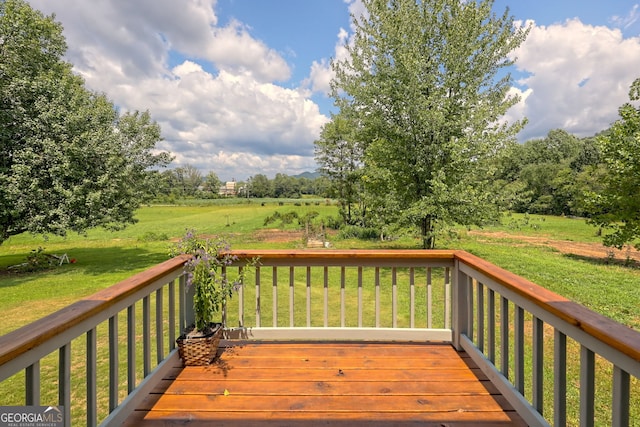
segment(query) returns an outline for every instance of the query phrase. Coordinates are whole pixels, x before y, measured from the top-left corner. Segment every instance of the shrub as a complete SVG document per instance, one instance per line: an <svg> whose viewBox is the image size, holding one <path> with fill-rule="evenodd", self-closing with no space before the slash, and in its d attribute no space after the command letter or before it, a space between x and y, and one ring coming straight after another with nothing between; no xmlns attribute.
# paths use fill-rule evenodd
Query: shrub
<svg viewBox="0 0 640 427"><path fill-rule="evenodd" d="M345 239L356 238L356 239L371 240L378 239L380 235L380 231L374 228L354 226L352 225L344 225L340 230L339 235L338 233L339 238Z"/></svg>

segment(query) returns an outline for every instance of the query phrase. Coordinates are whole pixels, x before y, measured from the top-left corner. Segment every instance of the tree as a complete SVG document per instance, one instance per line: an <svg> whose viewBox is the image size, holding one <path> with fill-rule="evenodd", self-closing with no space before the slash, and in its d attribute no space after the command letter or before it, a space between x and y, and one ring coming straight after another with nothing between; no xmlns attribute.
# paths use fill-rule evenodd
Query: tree
<svg viewBox="0 0 640 427"><path fill-rule="evenodd" d="M12 235L26 232L63 235L69 230L79 232L98 226L117 230L134 221L134 211L153 189L157 173L150 170L171 161L167 153L151 154L160 138L160 127L150 119L149 113L127 113L119 116L114 105L104 96L87 90L82 79L72 73L70 64L61 60L66 48L61 27L52 17L45 17L21 0L7 0L0 3L0 243Z"/></svg>
<svg viewBox="0 0 640 427"><path fill-rule="evenodd" d="M273 188L271 183L267 176L263 174L256 174L251 180L251 187L250 191L252 196L257 198L272 197L273 195Z"/></svg>
<svg viewBox="0 0 640 427"><path fill-rule="evenodd" d="M274 192L274 196L278 198L301 198L299 182L294 178L285 174L279 173L274 177L273 184Z"/></svg>
<svg viewBox="0 0 640 427"><path fill-rule="evenodd" d="M181 169L181 174L182 180L186 194L190 196L195 196L199 189L202 185L204 181L201 172L194 166L189 164L185 164Z"/></svg>
<svg viewBox="0 0 640 427"><path fill-rule="evenodd" d="M500 18L492 14L492 0L465 2L457 0L363 0L367 14L353 18L355 32L352 43L346 45L349 55L347 59L333 62L335 77L332 83L332 93L341 115L348 118L364 145L364 165L363 178L373 215L383 223L391 222L419 227L424 248L434 248L436 227L453 223L469 225L478 224L498 215L491 191L490 163L486 161L517 133L523 123L501 123L500 118L519 99L508 95L512 76L501 71L514 63L507 56L526 38L527 30L516 26L506 10Z"/></svg>
<svg viewBox="0 0 640 427"><path fill-rule="evenodd" d="M320 167L320 172L330 179L335 197L340 201L341 207L340 212L345 223L349 224L362 223L364 218L355 218L352 211L352 206L360 204L360 212L364 217L365 211L363 204L361 176L362 176L364 156L363 144L357 140L353 133L351 124L344 116L336 115L331 121L324 125L319 139L315 143L315 157Z"/></svg>
<svg viewBox="0 0 640 427"><path fill-rule="evenodd" d="M496 177L502 188L511 193L506 199L508 202L506 208L520 212L561 215L584 215L583 196L586 190L596 188L597 182L589 179L588 174L596 173L599 161L599 152L592 138L579 139L563 130L557 129L550 131L545 138L529 140L523 144L512 143L496 159L498 170Z"/></svg>
<svg viewBox="0 0 640 427"><path fill-rule="evenodd" d="M222 185L222 181L221 181L216 173L211 171L204 177L204 184L205 190L214 194L214 195L218 195L219 190Z"/></svg>
<svg viewBox="0 0 640 427"><path fill-rule="evenodd" d="M610 230L603 235L604 244L620 248L640 237L640 108L630 103L626 103L619 108L620 119L613 124L609 131L596 138L600 146L601 156L607 172L604 178L603 187L601 193L591 193L589 208L592 214L590 221L594 225ZM629 92L630 101L640 101L640 78L634 81ZM640 248L640 243L636 243L635 247Z"/></svg>

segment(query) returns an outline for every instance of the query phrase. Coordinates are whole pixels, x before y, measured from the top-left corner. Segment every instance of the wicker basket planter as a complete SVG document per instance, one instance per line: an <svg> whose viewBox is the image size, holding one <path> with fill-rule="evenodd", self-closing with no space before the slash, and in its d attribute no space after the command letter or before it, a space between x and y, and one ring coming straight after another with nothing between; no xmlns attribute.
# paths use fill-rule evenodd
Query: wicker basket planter
<svg viewBox="0 0 640 427"><path fill-rule="evenodd" d="M214 324L210 333L200 336L192 336L189 334L182 334L176 341L178 346L179 354L185 366L204 366L210 364L215 357L217 352L219 342L223 333L223 329L221 324Z"/></svg>

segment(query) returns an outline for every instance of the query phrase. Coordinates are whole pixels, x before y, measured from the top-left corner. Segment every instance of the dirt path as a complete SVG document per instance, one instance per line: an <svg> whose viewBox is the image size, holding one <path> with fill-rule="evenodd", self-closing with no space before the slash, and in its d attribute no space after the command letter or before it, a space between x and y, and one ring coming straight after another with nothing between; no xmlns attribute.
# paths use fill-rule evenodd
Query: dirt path
<svg viewBox="0 0 640 427"><path fill-rule="evenodd" d="M536 245L545 246L553 248L564 254L570 254L582 257L605 261L614 260L619 262L623 262L629 259L640 263L640 251L631 248L620 250L605 246L599 243L593 243L577 242L561 240L555 240L547 236L537 236L517 235L504 232L493 232L477 230L469 231L469 235L494 239L510 239Z"/></svg>

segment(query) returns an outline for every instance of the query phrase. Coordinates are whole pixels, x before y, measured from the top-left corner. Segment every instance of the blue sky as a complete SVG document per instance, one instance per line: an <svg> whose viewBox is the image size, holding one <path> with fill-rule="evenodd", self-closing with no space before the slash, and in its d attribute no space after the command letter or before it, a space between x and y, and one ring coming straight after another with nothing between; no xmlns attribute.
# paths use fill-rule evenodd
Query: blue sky
<svg viewBox="0 0 640 427"><path fill-rule="evenodd" d="M107 94L122 110L149 110L162 129L164 139L159 147L175 154L174 167L191 164L205 173L212 171L224 180L242 180L261 172L272 178L277 173L295 174L316 169L312 145L332 110L332 101L326 95L331 74L329 58L344 57L343 46L352 34L349 12L359 13L363 7L358 0L140 0L125 2L118 0L28 0L32 6L56 17L64 26L69 47L67 57L90 88ZM519 136L520 141L542 137L551 129L562 128L579 136L590 136L605 128L617 118L617 108L627 100L628 86L640 73L640 0L495 0L495 10L501 14L507 6L514 18L531 26L530 36L515 54L518 58L513 93L521 96L521 102L509 111L504 119L511 121L527 116L529 123Z"/></svg>

